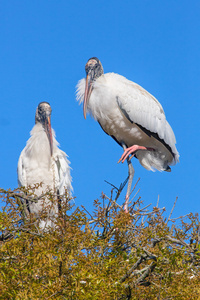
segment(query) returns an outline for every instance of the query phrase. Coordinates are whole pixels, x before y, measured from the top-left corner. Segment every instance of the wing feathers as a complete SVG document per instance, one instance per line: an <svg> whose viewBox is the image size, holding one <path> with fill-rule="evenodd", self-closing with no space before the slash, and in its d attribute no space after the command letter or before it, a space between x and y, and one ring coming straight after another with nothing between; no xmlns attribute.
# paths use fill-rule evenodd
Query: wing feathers
<svg viewBox="0 0 200 300"><path fill-rule="evenodd" d="M164 112L160 107L155 100L152 99L150 93L148 98L140 94L137 98L132 99L131 97L127 97L126 100L123 99L118 96L116 100L118 105L120 109L128 120L133 123L134 122L142 128L149 132L149 134L153 133L158 135L159 139L164 140L167 144L169 141L168 134L171 134L172 132L167 133L165 129L170 129L166 125L167 123Z"/></svg>
<svg viewBox="0 0 200 300"><path fill-rule="evenodd" d="M55 173L55 183L56 187L59 191L60 194L64 194L66 188L71 194L72 189L70 172L69 161L68 161L66 153L59 149L59 151L56 155L54 159L56 168Z"/></svg>
<svg viewBox="0 0 200 300"><path fill-rule="evenodd" d="M116 97L116 101L120 110L129 121L138 125L143 131L150 136L152 136L163 143L168 150L172 153L177 163L179 155L175 146L176 142L174 133L171 127L167 121L162 107L160 104L152 95L145 91L146 93L140 91L137 85L132 84L131 88L132 90L132 96L129 90L126 95L122 95Z"/></svg>
<svg viewBox="0 0 200 300"><path fill-rule="evenodd" d="M27 186L26 173L25 168L23 164L23 162L24 150L23 150L20 155L18 162L17 172L18 178L18 185L19 187L23 186Z"/></svg>

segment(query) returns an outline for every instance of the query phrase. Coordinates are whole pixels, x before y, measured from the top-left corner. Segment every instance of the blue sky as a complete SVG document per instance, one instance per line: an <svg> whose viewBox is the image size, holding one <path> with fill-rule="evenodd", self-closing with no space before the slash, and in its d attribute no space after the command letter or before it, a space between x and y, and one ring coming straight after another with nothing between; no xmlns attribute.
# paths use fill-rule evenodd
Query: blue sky
<svg viewBox="0 0 200 300"><path fill-rule="evenodd" d="M111 187L103 181L106 180L117 186L125 180L128 171L127 164L116 164L122 153L122 148L103 132L98 123L89 117L84 121L82 107L75 101L75 88L79 79L85 77L85 64L90 57L96 56L101 60L105 72L116 72L141 85L159 100L174 131L177 139L177 147L180 154L180 163L172 168L172 173L149 172L140 165L136 159L132 159L135 170L134 184L140 176L138 187L145 205L150 204L155 205L159 194L161 207L165 206L168 215L177 195L179 199L174 212L175 217L191 212L199 212L200 208L199 194L200 178L199 172L200 124L199 114L200 110L199 98L200 92L200 20L199 16L200 6L199 1L135 1L90 1L55 1L49 0L37 1L4 1L0 0L0 67L0 101L1 105L0 116L1 147L0 164L0 186L4 188L13 188L17 186L17 175L16 171L18 158L29 137L29 133L33 126L36 107L40 101L48 101L52 108L52 124L62 149L68 154L71 162L74 192L76 205L84 205L91 211L94 198L99 198L103 190L109 196ZM118 201L121 205L126 190Z"/></svg>

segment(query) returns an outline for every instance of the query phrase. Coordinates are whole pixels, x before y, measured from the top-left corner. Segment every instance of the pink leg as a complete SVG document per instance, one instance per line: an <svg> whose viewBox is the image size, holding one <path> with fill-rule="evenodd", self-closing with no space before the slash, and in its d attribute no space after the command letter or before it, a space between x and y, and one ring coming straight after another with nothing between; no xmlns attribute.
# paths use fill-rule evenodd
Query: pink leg
<svg viewBox="0 0 200 300"><path fill-rule="evenodd" d="M142 146L134 145L130 147L125 149L124 152L121 157L119 161L118 160L118 164L120 162L124 163L124 162L128 157L131 154L133 154L131 158L134 156L136 151L139 150L148 150L148 148Z"/></svg>
<svg viewBox="0 0 200 300"><path fill-rule="evenodd" d="M126 195L125 200L124 209L125 213L128 213L128 207L129 195Z"/></svg>
<svg viewBox="0 0 200 300"><path fill-rule="evenodd" d="M128 213L128 204L130 196L131 191L131 187L134 175L134 169L131 163L131 159L135 154L137 150L149 150L154 151L154 149L149 147L147 148L142 146L136 145L131 146L133 147L126 148L126 146L123 142L122 145L124 152L119 161L118 160L118 164L121 160L122 162L122 163L126 160L127 160L129 172L129 178L127 191L125 199L124 209L125 213ZM132 154L132 155L130 158L129 155Z"/></svg>
<svg viewBox="0 0 200 300"><path fill-rule="evenodd" d="M133 167L131 161L130 157L128 156L126 160L127 160L128 168L128 175L129 173L128 179L129 177L128 182L127 192L126 194L124 208L125 213L128 213L128 206L131 190L132 183L134 175L134 171L135 172ZM126 149L127 149L125 144L123 142L122 144L123 150L126 151Z"/></svg>

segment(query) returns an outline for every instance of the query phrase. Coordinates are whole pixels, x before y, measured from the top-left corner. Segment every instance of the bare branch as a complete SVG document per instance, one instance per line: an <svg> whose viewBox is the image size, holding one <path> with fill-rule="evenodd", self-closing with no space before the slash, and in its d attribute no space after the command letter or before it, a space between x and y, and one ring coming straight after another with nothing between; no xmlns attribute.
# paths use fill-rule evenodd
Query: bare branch
<svg viewBox="0 0 200 300"><path fill-rule="evenodd" d="M167 223L167 225L170 219L174 209L177 201L178 199L178 197L176 197L176 198L173 205L172 209L168 218Z"/></svg>

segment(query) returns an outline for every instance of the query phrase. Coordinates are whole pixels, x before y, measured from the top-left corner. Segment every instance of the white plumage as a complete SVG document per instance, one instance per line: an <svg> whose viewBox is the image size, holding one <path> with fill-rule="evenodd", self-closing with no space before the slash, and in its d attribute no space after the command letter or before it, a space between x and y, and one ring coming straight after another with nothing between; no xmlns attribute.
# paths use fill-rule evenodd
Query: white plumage
<svg viewBox="0 0 200 300"><path fill-rule="evenodd" d="M100 124L104 131L115 139L120 145L123 143L128 147L136 145L154 149L154 151L149 150L138 150L135 155L146 169L151 170L158 170L162 171L167 169L168 165L172 165L178 162L179 155L175 145L176 141L175 136L171 127L167 121L161 104L149 93L140 86L135 83L130 81L124 77L114 73L107 73L100 76L93 81L91 94L88 102L87 109ZM77 98L80 102L84 101L86 79L81 79L77 86ZM154 134L158 135L157 139Z"/></svg>
<svg viewBox="0 0 200 300"><path fill-rule="evenodd" d="M47 102L43 102L38 105L36 113L36 123L31 132L31 136L28 141L19 158L17 171L18 175L18 183L19 187L23 186L27 187L42 182L42 186L35 190L36 195L40 195L49 190L56 195L61 195L61 197L67 188L69 196L72 189L69 162L66 153L58 148L58 143L55 138L55 132L51 128L51 124L47 123L48 116L50 119L51 110L50 106ZM39 200L37 203L29 201L28 206L29 211L37 216L43 205L43 201ZM51 221L48 218L46 222L41 221L39 225L42 228L53 225ZM58 206L56 205L50 209L49 216L51 217L58 212ZM45 205L50 205L49 199L45 199ZM37 115L39 116L43 114L43 116L37 120ZM48 125L50 129L50 134L48 134ZM42 109L39 112L38 108Z"/></svg>
<svg viewBox="0 0 200 300"><path fill-rule="evenodd" d="M170 165L176 164L179 160L179 155L175 145L176 141L175 136L171 127L167 121L162 106L153 96L140 86L124 77L114 73L110 73L104 74L102 65L98 58L94 57L89 59L85 67L87 78L79 81L77 87L77 99L80 103L83 102L84 115L85 119L87 111L98 121L104 131L118 142L122 146L125 151L120 160L123 162L126 158L129 166L129 176L131 173L133 178L134 171L130 163L130 159L129 154L132 154L139 159L142 166L148 170L170 171ZM126 199L128 199L132 180L130 180Z"/></svg>

